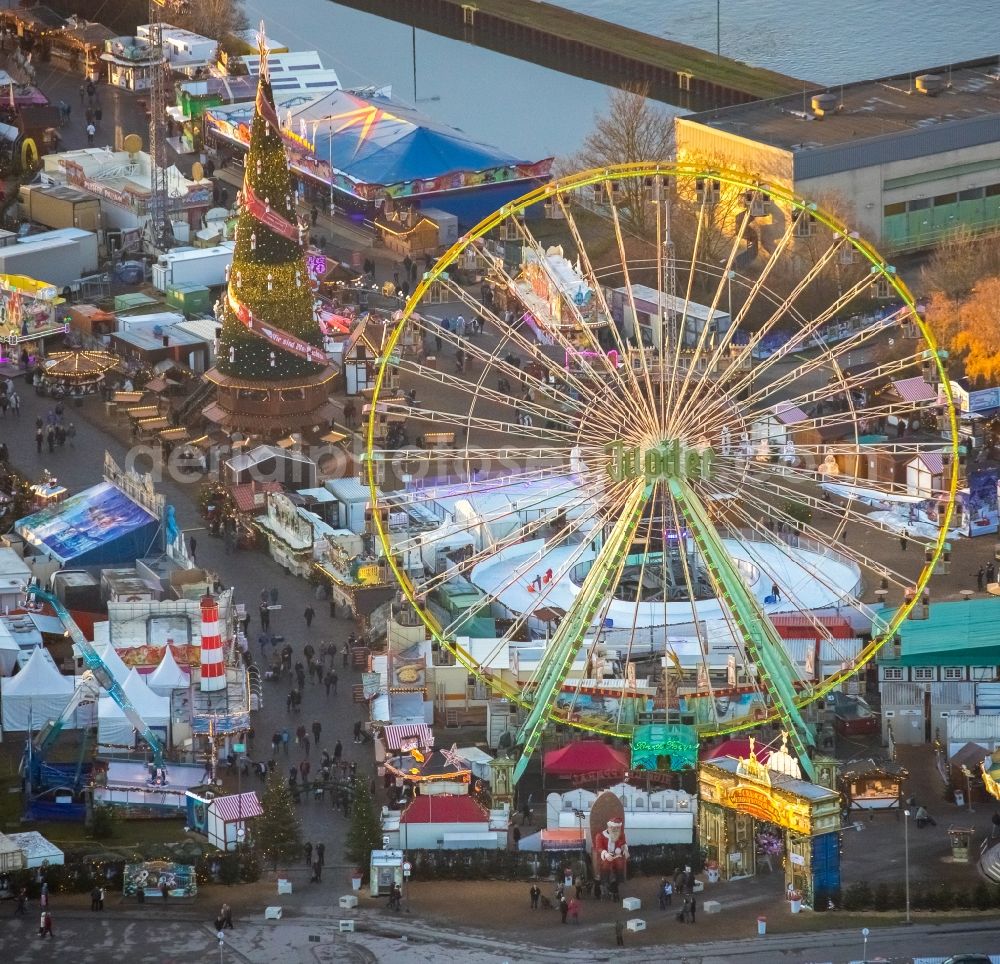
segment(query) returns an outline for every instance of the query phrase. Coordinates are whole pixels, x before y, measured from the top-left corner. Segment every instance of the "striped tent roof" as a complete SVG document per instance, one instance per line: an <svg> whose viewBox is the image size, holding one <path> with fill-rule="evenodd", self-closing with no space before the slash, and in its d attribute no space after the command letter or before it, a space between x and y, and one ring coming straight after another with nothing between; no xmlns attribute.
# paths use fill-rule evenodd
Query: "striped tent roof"
<svg viewBox="0 0 1000 964"><path fill-rule="evenodd" d="M256 792L250 791L245 793L217 797L211 801L209 808L226 822L233 822L262 815L263 811Z"/></svg>

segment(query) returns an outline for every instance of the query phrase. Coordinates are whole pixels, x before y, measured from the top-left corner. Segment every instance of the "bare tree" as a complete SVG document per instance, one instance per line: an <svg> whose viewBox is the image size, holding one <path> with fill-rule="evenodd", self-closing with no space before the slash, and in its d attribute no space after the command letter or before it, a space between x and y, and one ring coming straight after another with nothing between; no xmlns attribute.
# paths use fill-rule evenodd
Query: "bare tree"
<svg viewBox="0 0 1000 964"><path fill-rule="evenodd" d="M928 261L921 270L922 287L930 296L938 292L949 298L965 298L981 278L1000 275L1000 232L977 235L968 227L962 226L949 233L935 248Z"/></svg>
<svg viewBox="0 0 1000 964"><path fill-rule="evenodd" d="M644 162L670 162L674 155L674 137L673 118L667 110L653 104L648 98L648 87L644 85L629 85L611 92L606 113L595 115L593 130L586 137L582 149L562 166L572 170L607 167L622 164ZM629 179L621 184L622 197L619 207L622 217L630 229L641 236L646 236L650 223L649 199L640 179Z"/></svg>

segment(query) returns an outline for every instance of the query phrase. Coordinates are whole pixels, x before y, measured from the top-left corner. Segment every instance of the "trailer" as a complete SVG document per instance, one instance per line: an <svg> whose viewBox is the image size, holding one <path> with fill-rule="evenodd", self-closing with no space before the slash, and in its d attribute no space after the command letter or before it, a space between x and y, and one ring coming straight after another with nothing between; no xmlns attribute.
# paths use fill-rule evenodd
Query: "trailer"
<svg viewBox="0 0 1000 964"><path fill-rule="evenodd" d="M59 289L78 281L80 277L89 272L84 272L81 248L75 240L63 238L40 240L31 244L18 244L0 249L0 275L24 276L38 280Z"/></svg>
<svg viewBox="0 0 1000 964"><path fill-rule="evenodd" d="M100 262L98 237L94 232L74 227L68 227L60 229L28 235L18 238L18 245L30 246L41 243L55 241L69 241L77 246L79 258L73 263L79 265L79 272L73 280L99 272Z"/></svg>
<svg viewBox="0 0 1000 964"><path fill-rule="evenodd" d="M32 222L52 229L77 228L97 232L102 225L100 200L93 195L73 187L62 185L22 185L19 190L18 200L20 220Z"/></svg>
<svg viewBox="0 0 1000 964"><path fill-rule="evenodd" d="M232 262L236 242L228 241L210 248L168 252L160 256L152 271L153 286L161 292L186 284L202 286L210 288L222 286L226 281L228 269Z"/></svg>

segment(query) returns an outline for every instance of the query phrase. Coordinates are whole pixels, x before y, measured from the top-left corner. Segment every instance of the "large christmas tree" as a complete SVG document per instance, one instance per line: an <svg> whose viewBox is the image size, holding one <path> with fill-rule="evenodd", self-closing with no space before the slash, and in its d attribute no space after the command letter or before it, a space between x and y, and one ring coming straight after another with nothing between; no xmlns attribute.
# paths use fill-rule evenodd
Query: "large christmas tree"
<svg viewBox="0 0 1000 964"><path fill-rule="evenodd" d="M321 331L314 315L314 300L304 257L304 228L297 219L293 189L267 68L267 50L262 27L260 36L261 62L255 112L253 117L236 233L236 246L227 288L218 310L222 326L216 369L227 376L260 382L283 381L319 373L326 364Z"/></svg>

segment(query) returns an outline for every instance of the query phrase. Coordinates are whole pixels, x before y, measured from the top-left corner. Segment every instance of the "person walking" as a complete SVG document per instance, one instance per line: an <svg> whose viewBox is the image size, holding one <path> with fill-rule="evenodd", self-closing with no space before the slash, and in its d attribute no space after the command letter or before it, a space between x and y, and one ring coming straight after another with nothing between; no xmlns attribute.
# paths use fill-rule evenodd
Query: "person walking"
<svg viewBox="0 0 1000 964"><path fill-rule="evenodd" d="M339 738L335 744L333 754L333 758L335 762L339 762L341 758L343 749L341 740Z"/></svg>
<svg viewBox="0 0 1000 964"><path fill-rule="evenodd" d="M99 909L100 888L96 886L91 890L91 911L94 912Z"/></svg>
<svg viewBox="0 0 1000 964"><path fill-rule="evenodd" d="M10 394L10 405L13 412L16 417L20 417L20 395L16 391L11 393Z"/></svg>
<svg viewBox="0 0 1000 964"><path fill-rule="evenodd" d="M104 910L104 904L106 893L104 886L100 887L99 886L98 907L99 912Z"/></svg>
<svg viewBox="0 0 1000 964"><path fill-rule="evenodd" d="M986 568L981 564L976 574L977 590L980 592L984 591Z"/></svg>
<svg viewBox="0 0 1000 964"><path fill-rule="evenodd" d="M362 744L362 725L361 721L356 721L353 728L354 744Z"/></svg>
<svg viewBox="0 0 1000 964"><path fill-rule="evenodd" d="M160 892L165 906L169 897L169 885L166 879L161 878L159 886Z"/></svg>
<svg viewBox="0 0 1000 964"><path fill-rule="evenodd" d="M332 670L327 670L323 680L327 698L331 695L331 693L333 682L334 674Z"/></svg>
<svg viewBox="0 0 1000 964"><path fill-rule="evenodd" d="M624 947L624 934L625 930L623 922L620 919L615 922L614 928L616 941L616 946L620 947Z"/></svg>
<svg viewBox="0 0 1000 964"><path fill-rule="evenodd" d="M286 758L289 754L289 749L290 735L287 728L282 731L282 743Z"/></svg>
<svg viewBox="0 0 1000 964"><path fill-rule="evenodd" d="M37 454L41 455L44 439L44 434L42 426L38 426L35 433L36 447Z"/></svg>
<svg viewBox="0 0 1000 964"><path fill-rule="evenodd" d="M530 909L537 910L539 905L539 900L541 893L541 891L537 884L533 884L529 891L530 903Z"/></svg>
<svg viewBox="0 0 1000 964"><path fill-rule="evenodd" d="M566 924L569 907L564 895L559 898L559 908L562 924Z"/></svg>
<svg viewBox="0 0 1000 964"><path fill-rule="evenodd" d="M192 535L189 539L189 551L192 562L196 563L197 539Z"/></svg>
<svg viewBox="0 0 1000 964"><path fill-rule="evenodd" d="M312 860L312 855L313 847L312 843L307 841L304 846L304 850L305 862L306 866L311 866Z"/></svg>
<svg viewBox="0 0 1000 964"><path fill-rule="evenodd" d="M47 909L41 912L39 931L39 937L43 939L46 935L51 938L53 937L52 918L51 914Z"/></svg>
<svg viewBox="0 0 1000 964"><path fill-rule="evenodd" d="M87 140L89 146L93 146L96 132L96 128L92 122L87 124L86 128Z"/></svg>
<svg viewBox="0 0 1000 964"><path fill-rule="evenodd" d="M899 538L900 549L905 552L907 550L908 540L909 535L908 530L904 528Z"/></svg>
<svg viewBox="0 0 1000 964"><path fill-rule="evenodd" d="M74 422L70 422L66 429L66 437L71 448L75 448L75 439L77 432Z"/></svg>
<svg viewBox="0 0 1000 964"><path fill-rule="evenodd" d="M315 611L311 605L306 607L304 612L304 616L307 627L307 629L311 628L312 623L315 615Z"/></svg>
<svg viewBox="0 0 1000 964"><path fill-rule="evenodd" d="M220 917L222 921L223 928L234 929L234 926L232 916L232 908L228 903L224 903L221 908L220 913Z"/></svg>
<svg viewBox="0 0 1000 964"><path fill-rule="evenodd" d="M322 730L321 724L318 720L314 720L311 727L313 735L314 743L318 746Z"/></svg>
<svg viewBox="0 0 1000 964"><path fill-rule="evenodd" d="M266 633L269 631L270 621L270 611L266 602L262 601L260 604L259 609L262 631Z"/></svg>
<svg viewBox="0 0 1000 964"><path fill-rule="evenodd" d="M325 843L321 842L316 845L315 851L316 855L316 859L320 867L325 866Z"/></svg>
<svg viewBox="0 0 1000 964"><path fill-rule="evenodd" d="M696 902L696 898L692 895L690 898L690 908L689 906L690 923L695 924L696 922L696 911L697 907Z"/></svg>

